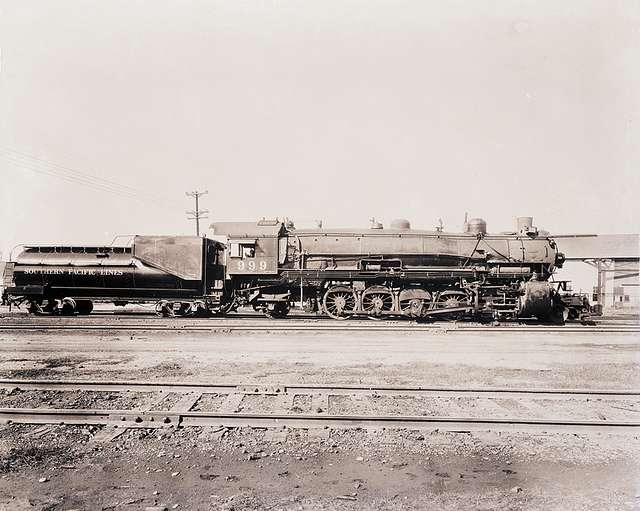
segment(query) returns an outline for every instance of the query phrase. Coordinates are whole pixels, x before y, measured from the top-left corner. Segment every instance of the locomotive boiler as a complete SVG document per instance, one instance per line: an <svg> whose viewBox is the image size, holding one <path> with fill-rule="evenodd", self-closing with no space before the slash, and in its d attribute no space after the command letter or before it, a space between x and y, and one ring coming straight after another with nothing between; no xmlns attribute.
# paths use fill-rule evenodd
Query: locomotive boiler
<svg viewBox="0 0 640 511"><path fill-rule="evenodd" d="M358 315L376 318L395 316L456 318L466 316L501 318L534 317L545 320L562 320L563 305L548 280L564 259L553 240L533 227L531 217L518 218L518 231L510 233L488 234L484 220L474 219L466 223L463 233L411 229L408 220L395 220L388 229L375 222L370 229L298 229L284 222L264 220L257 222L222 222L212 224L213 233L226 239L226 287L233 291L226 297L240 304L248 304L272 317L284 317L295 301L307 310L321 312L335 319L344 319Z"/></svg>
<svg viewBox="0 0 640 511"><path fill-rule="evenodd" d="M224 245L209 239L192 236L135 236L130 246L25 246L5 269L5 279L12 283L4 292L13 297L13 303L27 302L31 312L52 312L88 314L93 308L93 300L112 301L118 304L134 301L157 303L160 309L175 308L179 314L198 309L214 310L221 302L224 279L224 268L217 262L223 258Z"/></svg>

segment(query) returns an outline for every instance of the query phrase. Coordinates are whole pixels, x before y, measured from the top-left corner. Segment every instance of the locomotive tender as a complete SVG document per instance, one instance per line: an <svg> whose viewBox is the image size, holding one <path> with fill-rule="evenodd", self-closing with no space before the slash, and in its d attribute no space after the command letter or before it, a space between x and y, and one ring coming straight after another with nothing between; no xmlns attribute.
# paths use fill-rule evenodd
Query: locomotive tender
<svg viewBox="0 0 640 511"><path fill-rule="evenodd" d="M5 268L5 282L10 283L5 292L11 304L27 302L30 312L52 312L88 314L93 308L93 300L112 301L117 304L151 301L158 304L158 311L167 313L171 304L176 304L180 313L198 312L219 306L224 284L224 268L218 263L224 256L224 245L209 239L192 236L135 236L130 246L24 246L13 262L9 262Z"/></svg>
<svg viewBox="0 0 640 511"><path fill-rule="evenodd" d="M463 233L411 229L408 220L395 220L388 229L375 222L370 229L296 229L291 222L264 219L258 222L219 222L211 225L214 237L225 242L191 236L135 237L131 247L26 247L7 270L12 272L13 285L5 291L13 301L27 301L33 311L88 312L91 299L126 301L158 301L158 312L166 314L226 313L240 306L249 305L271 317L284 317L295 302L310 312L319 312L336 319L363 316L378 318L392 316L457 318L466 316L494 318L535 317L544 320L561 320L566 312L560 297L549 280L564 259L552 238L533 227L531 217L518 218L518 231L512 233L488 234L484 220L474 219L466 223Z"/></svg>

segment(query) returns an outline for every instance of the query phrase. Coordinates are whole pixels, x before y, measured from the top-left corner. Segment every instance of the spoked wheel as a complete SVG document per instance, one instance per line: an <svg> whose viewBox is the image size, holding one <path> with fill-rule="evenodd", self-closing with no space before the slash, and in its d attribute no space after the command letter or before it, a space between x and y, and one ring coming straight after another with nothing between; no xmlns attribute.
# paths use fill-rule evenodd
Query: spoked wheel
<svg viewBox="0 0 640 511"><path fill-rule="evenodd" d="M263 310L265 314L269 317L273 319L278 319L283 318L289 313L290 307L287 302L273 302L267 304Z"/></svg>
<svg viewBox="0 0 640 511"><path fill-rule="evenodd" d="M362 302L362 310L367 313L368 317L372 319L381 319L384 312L393 311L394 299L392 291L388 288L383 286L372 286L364 291L361 298Z"/></svg>
<svg viewBox="0 0 640 511"><path fill-rule="evenodd" d="M404 300L400 301L400 308L403 314L415 318L423 316L425 312L430 306L430 300L422 298L411 298Z"/></svg>
<svg viewBox="0 0 640 511"><path fill-rule="evenodd" d="M467 294L462 291L443 291L438 297L436 301L436 308L441 309L452 309L469 306L471 303L471 299ZM465 312L457 311L445 315L446 318L452 319L456 319L464 316Z"/></svg>
<svg viewBox="0 0 640 511"><path fill-rule="evenodd" d="M351 288L344 286L335 286L329 289L328 289L323 298L323 308L325 313L334 319L343 320L352 316L355 312L357 301L356 295Z"/></svg>

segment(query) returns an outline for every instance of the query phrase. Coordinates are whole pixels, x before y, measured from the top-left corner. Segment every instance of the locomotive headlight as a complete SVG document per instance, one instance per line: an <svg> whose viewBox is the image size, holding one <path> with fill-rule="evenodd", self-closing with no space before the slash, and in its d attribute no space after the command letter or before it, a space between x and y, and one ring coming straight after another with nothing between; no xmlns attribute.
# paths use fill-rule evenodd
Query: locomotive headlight
<svg viewBox="0 0 640 511"><path fill-rule="evenodd" d="M562 252L558 252L556 255L555 262L555 266L558 268L562 268L563 265L565 261L565 256Z"/></svg>

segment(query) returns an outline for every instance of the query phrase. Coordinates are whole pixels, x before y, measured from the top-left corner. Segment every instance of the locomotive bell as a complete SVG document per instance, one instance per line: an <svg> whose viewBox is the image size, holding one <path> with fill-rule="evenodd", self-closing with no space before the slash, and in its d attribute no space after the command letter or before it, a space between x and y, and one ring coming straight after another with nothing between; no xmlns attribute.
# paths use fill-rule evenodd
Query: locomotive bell
<svg viewBox="0 0 640 511"><path fill-rule="evenodd" d="M391 222L390 227L391 229L404 230L410 230L411 226L409 220L400 218L401 219L395 219Z"/></svg>
<svg viewBox="0 0 640 511"><path fill-rule="evenodd" d="M467 232L474 235L481 234L487 234L487 225L485 220L481 218L474 218L469 220L467 224Z"/></svg>

